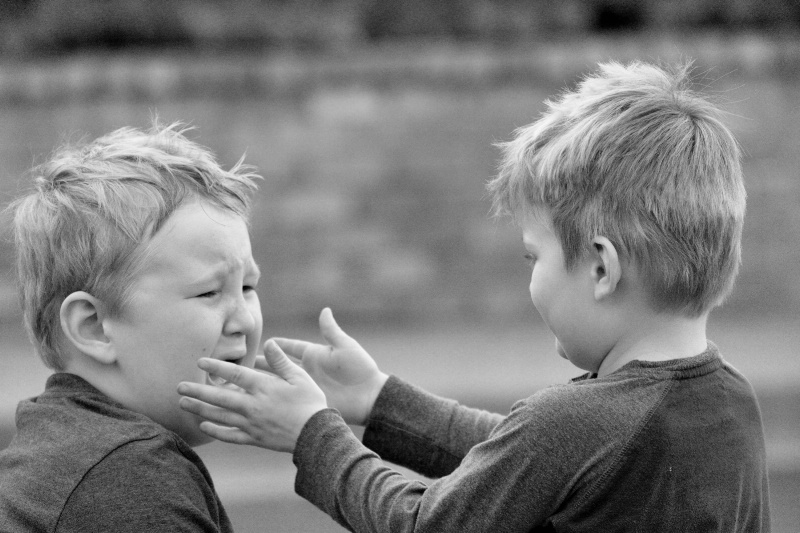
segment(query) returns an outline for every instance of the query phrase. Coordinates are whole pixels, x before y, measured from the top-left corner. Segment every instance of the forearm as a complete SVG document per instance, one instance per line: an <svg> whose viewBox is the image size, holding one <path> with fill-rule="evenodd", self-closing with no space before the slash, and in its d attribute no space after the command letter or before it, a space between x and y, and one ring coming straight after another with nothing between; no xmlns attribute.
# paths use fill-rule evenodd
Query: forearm
<svg viewBox="0 0 800 533"><path fill-rule="evenodd" d="M303 428L292 458L298 469L295 485L296 492L318 507L343 526L358 533L398 533L430 531L469 533L495 530L502 525L503 531L522 532L543 521L548 510L553 508L552 487L564 487L563 482L549 479L549 473L538 471L536 458L521 460L519 443L529 441L529 436L519 435L519 428L510 428L472 450L453 473L429 484L407 478L385 465L377 455L363 446L335 410L329 409L315 414Z"/></svg>
<svg viewBox="0 0 800 533"><path fill-rule="evenodd" d="M404 526L400 529L388 529L385 524L392 517L376 500L382 500L377 492L389 494L385 506L391 507L395 503L410 499L412 506L417 504L426 487L420 482L410 481L384 465L379 457L361 444L335 410L330 409L318 413L306 424L296 446L293 459L298 469L295 481L295 491L351 531L364 532L413 531L414 519L404 521L409 527Z"/></svg>
<svg viewBox="0 0 800 533"><path fill-rule="evenodd" d="M426 476L434 478L446 475L453 471L472 447L488 438L491 432L504 417L500 415L462 406L456 402L435 396L392 376L384 386L374 406L363 437L363 444L386 460L411 469Z"/></svg>

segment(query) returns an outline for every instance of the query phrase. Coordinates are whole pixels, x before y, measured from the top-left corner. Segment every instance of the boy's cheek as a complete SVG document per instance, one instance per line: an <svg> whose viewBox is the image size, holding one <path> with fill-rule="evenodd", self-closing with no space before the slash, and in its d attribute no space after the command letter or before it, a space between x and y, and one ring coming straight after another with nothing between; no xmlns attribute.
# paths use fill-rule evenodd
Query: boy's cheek
<svg viewBox="0 0 800 533"><path fill-rule="evenodd" d="M250 369L254 368L255 361L257 354L257 350L248 348L248 354L242 361L240 365Z"/></svg>
<svg viewBox="0 0 800 533"><path fill-rule="evenodd" d="M253 368L256 357L259 352L262 341L262 327L258 326L254 332L247 337L246 342L247 355L241 364Z"/></svg>
<svg viewBox="0 0 800 533"><path fill-rule="evenodd" d="M261 309L258 299L255 299L255 304L252 309L252 314L255 324L254 331L248 336L246 341L248 354L245 361L241 363L249 368L253 368L261 344L263 331L263 321Z"/></svg>
<svg viewBox="0 0 800 533"><path fill-rule="evenodd" d="M568 361L568 357L562 345L558 339L557 337L555 340L555 344L556 352L559 356Z"/></svg>

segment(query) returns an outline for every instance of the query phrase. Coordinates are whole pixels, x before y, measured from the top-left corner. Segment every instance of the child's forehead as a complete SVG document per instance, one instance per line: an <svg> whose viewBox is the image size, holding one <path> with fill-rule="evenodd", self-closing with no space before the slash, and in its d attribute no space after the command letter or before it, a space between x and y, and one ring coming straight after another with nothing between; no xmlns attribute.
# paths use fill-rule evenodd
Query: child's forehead
<svg viewBox="0 0 800 533"><path fill-rule="evenodd" d="M212 264L228 270L243 268L252 269L254 263L247 223L239 214L203 203L193 203L179 208L169 217L158 231L143 245L151 266L173 266L177 264L202 263L207 266Z"/></svg>
<svg viewBox="0 0 800 533"><path fill-rule="evenodd" d="M543 241L557 241L556 233L553 227L552 219L547 209L537 209L526 213L525 212L524 216L520 216L518 221L522 236L522 241L526 246L539 244Z"/></svg>
<svg viewBox="0 0 800 533"><path fill-rule="evenodd" d="M203 241L205 236L212 237L218 232L239 231L243 228L244 232L249 235L249 230L245 218L232 210L224 208L204 200L197 199L183 203L167 217L153 236L152 240L170 241L198 237Z"/></svg>

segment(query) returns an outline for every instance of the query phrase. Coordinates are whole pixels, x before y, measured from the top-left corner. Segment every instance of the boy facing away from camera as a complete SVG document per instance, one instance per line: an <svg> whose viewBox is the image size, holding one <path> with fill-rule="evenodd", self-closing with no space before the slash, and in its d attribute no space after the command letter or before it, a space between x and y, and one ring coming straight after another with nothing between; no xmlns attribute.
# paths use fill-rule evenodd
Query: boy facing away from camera
<svg viewBox="0 0 800 533"><path fill-rule="evenodd" d="M260 274L252 256L247 219L256 176L242 163L225 172L207 150L186 138L178 124L145 131L123 128L83 146L64 146L46 163L33 170L34 189L12 204L22 306L27 329L43 362L54 371L40 396L20 403L16 413L17 434L7 449L0 451L0 531L112 531L117 532L176 531L224 532L233 530L204 464L191 448L212 440L199 430L199 419L180 409L175 387L180 380L203 382L210 378L197 368L196 359L205 356L252 368L262 333L261 309L255 289Z"/></svg>
<svg viewBox="0 0 800 533"><path fill-rule="evenodd" d="M730 291L738 269L745 198L738 145L712 105L688 89L688 67L666 70L650 65L609 63L549 104L544 115L505 144L499 174L489 184L497 214L510 214L518 224L532 271L529 290L533 303L556 338L557 353L587 373L565 384L552 386L516 403L507 417L466 408L382 373L368 354L337 326L328 308L320 316L320 327L328 346L284 338L267 341L263 373L202 358L199 366L244 388L241 392L185 383L179 386L182 407L208 419L200 429L221 440L292 452L297 471L295 490L344 526L357 532L527 532L531 531L742 532L769 531L768 487L762 422L753 389L706 338L706 318ZM405 478L383 462L403 465L433 479L430 483ZM366 425L362 444L346 424Z"/></svg>

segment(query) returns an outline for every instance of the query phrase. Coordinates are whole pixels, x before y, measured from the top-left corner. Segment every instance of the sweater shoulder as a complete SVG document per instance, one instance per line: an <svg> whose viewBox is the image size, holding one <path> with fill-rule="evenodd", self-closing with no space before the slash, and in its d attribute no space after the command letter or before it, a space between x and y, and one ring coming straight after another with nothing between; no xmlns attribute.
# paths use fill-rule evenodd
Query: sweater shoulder
<svg viewBox="0 0 800 533"><path fill-rule="evenodd" d="M595 431L605 428L603 432L620 436L619 431L639 424L660 404L673 385L672 381L646 375L622 376L612 379L591 379L550 386L535 393L527 398L516 403L506 421L511 422L517 420L529 427L533 431L539 431L545 426L559 426L563 428L573 428L576 432L585 433L591 429Z"/></svg>
<svg viewBox="0 0 800 533"><path fill-rule="evenodd" d="M167 477L178 471L199 470L195 475L204 477L202 464L191 449L176 435L144 416L122 408L101 395L83 391L79 393L47 394L21 403L17 415L17 434L8 447L0 453L0 483L4 488L4 497L0 503L0 529L23 524L40 524L43 530L51 530L68 499L98 465L113 463L120 476L128 474L138 475L148 472Z"/></svg>
<svg viewBox="0 0 800 533"><path fill-rule="evenodd" d="M70 494L58 519L59 528L69 531L91 524L96 530L135 531L165 530L180 531L188 524L203 524L202 531L217 531L226 526L228 520L210 477L201 460L186 446L167 433L147 439L129 441L113 450L89 470ZM102 495L104 504L101 508L96 505L98 495Z"/></svg>

